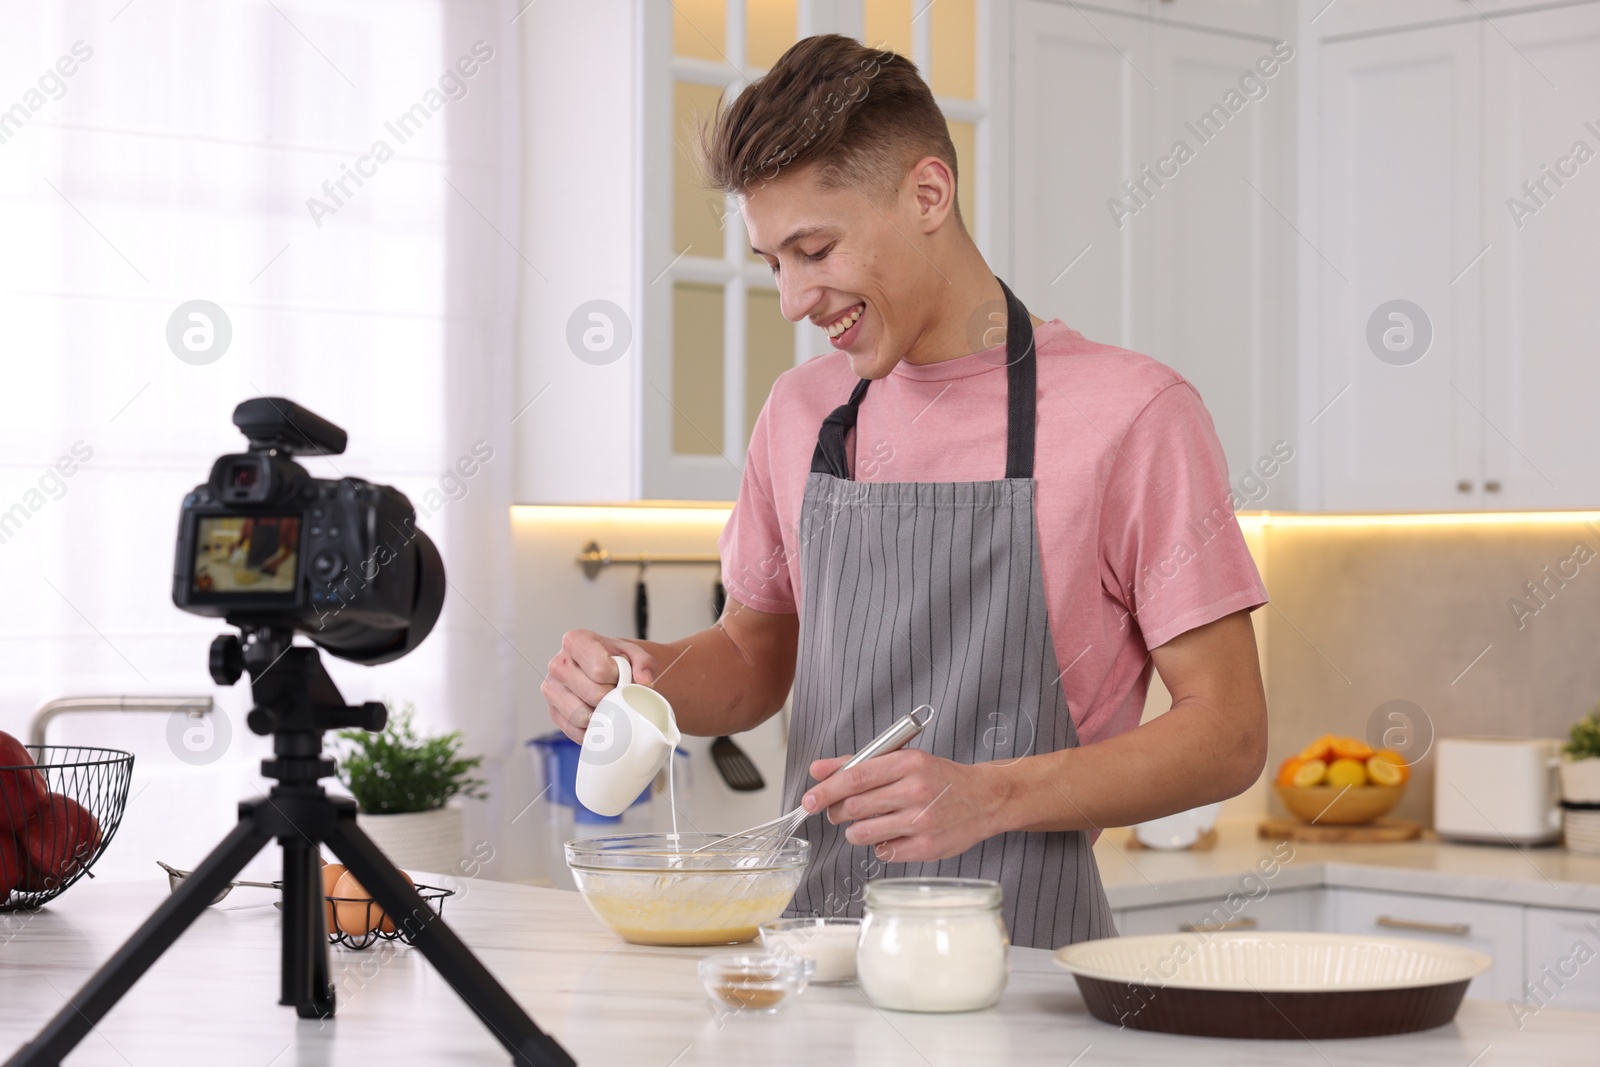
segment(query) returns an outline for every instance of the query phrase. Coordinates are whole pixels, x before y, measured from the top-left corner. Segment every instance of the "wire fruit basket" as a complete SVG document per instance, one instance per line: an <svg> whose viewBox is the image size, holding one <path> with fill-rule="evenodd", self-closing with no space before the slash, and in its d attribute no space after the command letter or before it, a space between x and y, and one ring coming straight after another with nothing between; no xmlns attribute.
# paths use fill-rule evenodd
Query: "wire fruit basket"
<svg viewBox="0 0 1600 1067"><path fill-rule="evenodd" d="M125 751L85 746L19 745L7 737L8 746L22 749L33 762L21 763L13 758L0 768L0 910L35 909L62 894L89 871L103 853L120 826L128 799L134 755Z"/></svg>
<svg viewBox="0 0 1600 1067"><path fill-rule="evenodd" d="M379 940L398 941L410 945L423 923L442 913L444 899L454 894L454 890L419 884L413 886L431 911L431 915L425 917L396 919L391 917L373 899L326 896L326 920L329 943L359 950L368 948Z"/></svg>

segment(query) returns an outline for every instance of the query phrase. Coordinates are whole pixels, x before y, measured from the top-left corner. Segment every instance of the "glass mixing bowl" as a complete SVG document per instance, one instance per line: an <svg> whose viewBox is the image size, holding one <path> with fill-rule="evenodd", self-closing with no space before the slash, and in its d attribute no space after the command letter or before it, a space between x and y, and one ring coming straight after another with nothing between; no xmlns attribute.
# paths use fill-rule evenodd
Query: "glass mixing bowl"
<svg viewBox="0 0 1600 1067"><path fill-rule="evenodd" d="M790 837L781 848L756 852L739 848L692 851L724 836L707 833L640 833L574 840L565 844L566 859L582 896L597 918L624 939L635 944L697 946L740 943L756 938L760 924L779 917L794 896L809 858L810 842Z"/></svg>

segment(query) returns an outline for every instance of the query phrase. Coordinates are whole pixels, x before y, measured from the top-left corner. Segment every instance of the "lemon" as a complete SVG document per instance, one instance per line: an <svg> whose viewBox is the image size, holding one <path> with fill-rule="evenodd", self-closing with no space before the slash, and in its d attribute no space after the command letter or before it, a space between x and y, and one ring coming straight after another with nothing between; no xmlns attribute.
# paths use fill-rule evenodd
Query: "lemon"
<svg viewBox="0 0 1600 1067"><path fill-rule="evenodd" d="M1366 761L1365 766L1366 772L1373 784L1381 786L1397 786L1403 783L1405 771L1402 767L1389 760L1378 755L1374 755Z"/></svg>
<svg viewBox="0 0 1600 1067"><path fill-rule="evenodd" d="M1328 766L1326 777L1327 784L1340 787L1365 785L1367 781L1365 765L1359 760L1345 757L1336 759Z"/></svg>
<svg viewBox="0 0 1600 1067"><path fill-rule="evenodd" d="M1391 749L1379 749L1373 754L1373 758L1389 763L1397 767L1400 772L1400 782L1404 783L1409 777L1409 763L1402 754Z"/></svg>
<svg viewBox="0 0 1600 1067"><path fill-rule="evenodd" d="M1294 787L1301 788L1316 786L1322 784L1328 768L1326 762L1320 759L1311 759L1303 761L1293 774L1291 783Z"/></svg>

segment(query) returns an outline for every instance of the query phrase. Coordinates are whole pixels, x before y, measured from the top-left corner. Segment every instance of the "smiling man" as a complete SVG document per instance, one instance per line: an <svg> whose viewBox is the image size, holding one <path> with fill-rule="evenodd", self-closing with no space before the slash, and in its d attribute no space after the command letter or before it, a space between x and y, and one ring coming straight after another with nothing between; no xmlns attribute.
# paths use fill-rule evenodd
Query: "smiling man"
<svg viewBox="0 0 1600 1067"><path fill-rule="evenodd" d="M675 642L634 642L571 630L542 687L556 722L575 739L618 674L608 656L622 654L673 703L684 732L714 736L748 729L775 714L794 685L783 804L825 813L802 828L814 851L792 913L859 914L868 879L911 875L977 877L1000 881L1012 943L1043 948L1116 933L1090 846L1094 833L1233 796L1258 779L1266 748L1265 704L1249 611L1267 600L1230 508L1226 464L1201 398L1181 376L1151 358L1087 340L1061 322L1032 316L986 265L957 210L957 162L942 114L912 64L838 35L804 39L715 116L703 144L708 182L739 197L753 248L772 268L786 318L822 329L834 350L780 376L753 430L739 499L720 541L729 605L717 626ZM868 739L922 703L937 713L913 747L831 773ZM1174 697L1170 712L1139 725L1152 666Z"/></svg>

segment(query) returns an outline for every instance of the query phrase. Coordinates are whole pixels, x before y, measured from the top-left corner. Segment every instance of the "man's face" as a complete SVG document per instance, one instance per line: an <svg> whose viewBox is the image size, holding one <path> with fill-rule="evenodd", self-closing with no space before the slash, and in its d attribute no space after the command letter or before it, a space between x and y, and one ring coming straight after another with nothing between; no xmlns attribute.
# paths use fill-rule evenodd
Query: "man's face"
<svg viewBox="0 0 1600 1067"><path fill-rule="evenodd" d="M924 278L932 269L916 243L926 244L925 223L919 219L915 196L905 188L891 200L865 187L825 188L817 179L814 167L803 167L758 186L740 199L752 247L774 270L784 316L792 322L807 319L826 334L832 347L847 352L852 371L862 378L881 379L908 352L929 319L931 298L938 290Z"/></svg>

